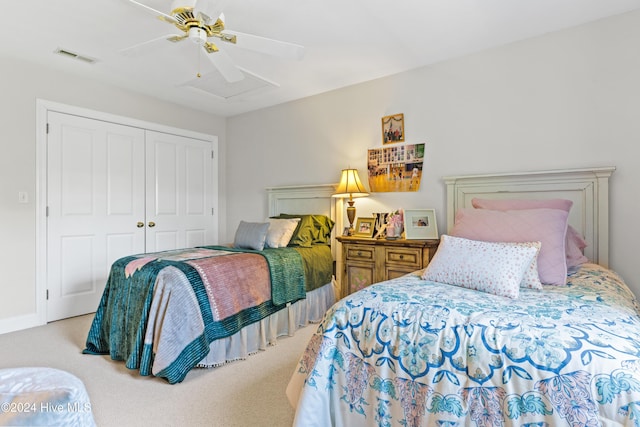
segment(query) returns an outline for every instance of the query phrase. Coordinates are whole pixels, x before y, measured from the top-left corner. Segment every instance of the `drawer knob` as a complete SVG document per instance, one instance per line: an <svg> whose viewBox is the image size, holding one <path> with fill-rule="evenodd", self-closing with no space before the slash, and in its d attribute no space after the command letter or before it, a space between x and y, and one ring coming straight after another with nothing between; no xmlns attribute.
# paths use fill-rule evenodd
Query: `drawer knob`
<svg viewBox="0 0 640 427"><path fill-rule="evenodd" d="M400 255L399 257L402 261L404 259L404 255Z"/></svg>
<svg viewBox="0 0 640 427"><path fill-rule="evenodd" d="M358 256L362 256L362 252L360 251L358 251L357 254Z"/></svg>

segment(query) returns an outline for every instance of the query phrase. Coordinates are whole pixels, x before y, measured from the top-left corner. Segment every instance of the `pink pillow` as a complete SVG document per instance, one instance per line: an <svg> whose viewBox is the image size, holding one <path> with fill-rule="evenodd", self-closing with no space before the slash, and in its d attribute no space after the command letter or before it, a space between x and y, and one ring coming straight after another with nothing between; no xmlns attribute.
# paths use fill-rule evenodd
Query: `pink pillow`
<svg viewBox="0 0 640 427"><path fill-rule="evenodd" d="M568 268L576 267L589 261L588 259L583 253L584 248L587 247L587 243L582 237L579 232L572 227L568 225L567 232L566 261Z"/></svg>
<svg viewBox="0 0 640 427"><path fill-rule="evenodd" d="M544 208L553 209L560 209L569 212L573 204L572 200L560 199L486 199L473 198L471 202L474 208L504 211L511 210L538 209Z"/></svg>
<svg viewBox="0 0 640 427"><path fill-rule="evenodd" d="M473 198L471 202L473 207L481 209L500 210L500 211L530 209L538 209L542 208L559 209L569 212L573 204L572 200L560 199L485 199ZM569 268L578 266L589 261L584 255L583 250L587 245L579 232L568 224L567 235L567 241L565 242L567 267Z"/></svg>
<svg viewBox="0 0 640 427"><path fill-rule="evenodd" d="M454 236L475 240L491 242L524 242L541 241L541 247L537 262L540 280L543 284L566 285L567 271L565 248L568 212L557 209L532 209L503 211L461 208L456 214L454 226L450 234Z"/></svg>

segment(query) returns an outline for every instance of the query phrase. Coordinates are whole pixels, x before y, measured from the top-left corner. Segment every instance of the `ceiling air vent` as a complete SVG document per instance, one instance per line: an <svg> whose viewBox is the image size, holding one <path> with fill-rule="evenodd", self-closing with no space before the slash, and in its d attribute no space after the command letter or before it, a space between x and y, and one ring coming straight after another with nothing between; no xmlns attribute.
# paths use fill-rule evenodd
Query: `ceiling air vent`
<svg viewBox="0 0 640 427"><path fill-rule="evenodd" d="M94 64L97 60L71 51L59 48L55 51L56 54L81 61L86 62L84 63Z"/></svg>

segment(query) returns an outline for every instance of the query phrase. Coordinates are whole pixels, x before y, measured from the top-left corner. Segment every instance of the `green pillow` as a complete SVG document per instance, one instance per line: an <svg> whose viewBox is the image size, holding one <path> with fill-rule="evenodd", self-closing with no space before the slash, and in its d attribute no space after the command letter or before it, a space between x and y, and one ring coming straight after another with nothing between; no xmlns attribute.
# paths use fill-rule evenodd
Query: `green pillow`
<svg viewBox="0 0 640 427"><path fill-rule="evenodd" d="M306 214L302 215L292 214L281 214L273 218L300 218L300 222L296 228L290 241L288 246L293 246L310 247L316 244L330 244L331 232L335 223L332 219L325 215L318 215Z"/></svg>

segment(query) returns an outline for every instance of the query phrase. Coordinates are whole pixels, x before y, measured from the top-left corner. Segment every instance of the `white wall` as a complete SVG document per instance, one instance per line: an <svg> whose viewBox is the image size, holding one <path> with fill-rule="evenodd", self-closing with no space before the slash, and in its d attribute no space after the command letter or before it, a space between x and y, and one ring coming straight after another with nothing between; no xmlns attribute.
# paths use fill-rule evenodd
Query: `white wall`
<svg viewBox="0 0 640 427"><path fill-rule="evenodd" d="M636 294L640 296L640 282L634 277L635 243L640 240L635 214L639 209L638 186L640 182L639 154L640 68L640 11L609 19L340 90L228 119L220 118L94 82L86 78L60 73L11 58L0 58L0 149L0 327L35 312L36 192L36 136L35 107L37 98L220 136L220 242L232 240L239 220L262 220L268 212L264 187L292 184L318 184L338 181L340 169L350 166L366 171L366 149L381 147L380 118L386 115L404 112L407 143L427 143L423 182L419 193L379 193L355 202L360 216L400 208L436 208L440 229L444 228L445 191L440 177L449 175L614 165L618 168L611 180L611 266L623 275ZM31 198L28 204L18 204L19 191L26 191Z"/></svg>
<svg viewBox="0 0 640 427"><path fill-rule="evenodd" d="M356 204L359 216L400 208L435 208L440 230L445 228L445 190L441 177L450 175L607 166L618 167L611 180L610 266L621 273L636 294L640 296L640 282L634 275L637 262L635 245L640 239L636 216L640 206L638 194L640 143L640 47L640 12L635 12L527 40L416 70L228 119L227 124L227 218L227 239L231 241L239 220L262 220L267 214L264 188L271 186L337 182L341 168L357 167L365 177L367 148L382 147L380 118L388 114L404 113L406 143L426 143L426 155L421 190L416 193L377 193L366 199L357 199Z"/></svg>
<svg viewBox="0 0 640 427"><path fill-rule="evenodd" d="M220 206L221 213L225 213L224 192L225 119L216 117L179 106L97 83L81 76L64 74L12 58L0 57L1 74L0 83L0 206L0 332L24 327L25 320L35 315L36 305L35 284L36 272L36 99L42 99L165 125L219 136ZM18 204L18 192L27 192L30 200L27 204ZM220 228L224 223L224 215L220 215Z"/></svg>

